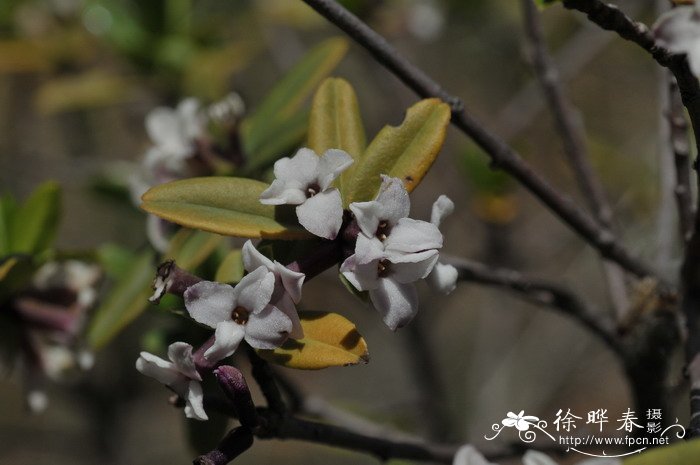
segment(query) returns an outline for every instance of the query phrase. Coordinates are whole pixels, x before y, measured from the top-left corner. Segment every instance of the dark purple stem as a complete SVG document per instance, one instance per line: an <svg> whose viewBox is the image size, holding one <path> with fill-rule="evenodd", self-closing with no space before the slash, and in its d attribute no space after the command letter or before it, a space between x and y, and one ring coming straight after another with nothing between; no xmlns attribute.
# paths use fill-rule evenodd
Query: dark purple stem
<svg viewBox="0 0 700 465"><path fill-rule="evenodd" d="M254 438L252 433L247 427L238 427L227 434L215 449L202 456L197 457L193 462L194 465L224 465L229 463L252 446Z"/></svg>
<svg viewBox="0 0 700 465"><path fill-rule="evenodd" d="M337 239L332 241L325 241L320 244L317 249L310 254L294 261L286 265L292 271L304 273L306 276L305 281L309 280L342 261L343 257L343 247L341 241Z"/></svg>

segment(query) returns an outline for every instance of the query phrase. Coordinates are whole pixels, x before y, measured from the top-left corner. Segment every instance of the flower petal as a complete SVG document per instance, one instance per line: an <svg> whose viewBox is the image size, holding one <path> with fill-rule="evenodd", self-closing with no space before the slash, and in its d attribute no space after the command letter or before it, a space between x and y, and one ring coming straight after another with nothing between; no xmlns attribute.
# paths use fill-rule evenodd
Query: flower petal
<svg viewBox="0 0 700 465"><path fill-rule="evenodd" d="M243 339L245 332L243 326L231 321L221 321L216 327L215 336L215 340L211 347L204 353L204 357L211 362L217 362L229 356L234 353Z"/></svg>
<svg viewBox="0 0 700 465"><path fill-rule="evenodd" d="M286 157L279 160L274 164L274 174L276 179L283 181L291 187L296 185L300 188L304 188L309 184L317 181L319 169L320 158L313 150L306 148L300 148L292 158Z"/></svg>
<svg viewBox="0 0 700 465"><path fill-rule="evenodd" d="M387 253L392 252L413 253L433 249L437 249L442 247L443 237L438 228L434 224L424 221L407 218L401 218L391 232L385 242L385 249Z"/></svg>
<svg viewBox="0 0 700 465"><path fill-rule="evenodd" d="M181 373L191 379L201 381L201 377L196 368L192 355L193 347L189 344L182 342L174 342L168 348L168 356L174 365L175 368Z"/></svg>
<svg viewBox="0 0 700 465"><path fill-rule="evenodd" d="M153 378L167 386L173 385L175 382L183 376L178 372L173 363L162 359L148 352L141 352L139 357L136 362L136 369L143 374Z"/></svg>
<svg viewBox="0 0 700 465"><path fill-rule="evenodd" d="M305 279L305 274L303 273L293 271L278 262L275 262L275 272L280 278L283 286L286 292L291 298L294 303L298 303L301 299L303 283Z"/></svg>
<svg viewBox="0 0 700 465"><path fill-rule="evenodd" d="M225 284L207 281L202 281L186 289L184 293L185 306L191 317L196 321L212 328L216 327L218 323L231 319L231 313L235 306L235 295L234 288L229 285Z"/></svg>
<svg viewBox="0 0 700 465"><path fill-rule="evenodd" d="M178 118L176 113L173 109L165 107L157 107L148 113L145 120L145 125L149 138L157 145L165 148L169 148L173 145L173 141L177 142L181 141L181 137L178 126Z"/></svg>
<svg viewBox="0 0 700 465"><path fill-rule="evenodd" d="M244 267L246 271L251 272L262 266L266 268L270 271L275 271L275 266L272 260L267 257L257 250L250 240L246 241L241 250Z"/></svg>
<svg viewBox="0 0 700 465"><path fill-rule="evenodd" d="M454 203L445 195L440 195L437 200L433 203L430 222L436 226L439 227L444 218L449 215L453 213L454 209Z"/></svg>
<svg viewBox="0 0 700 465"><path fill-rule="evenodd" d="M198 99L190 97L183 100L178 104L177 110L177 114L179 118L180 130L182 134L187 140L191 140L201 136L204 128L204 119L200 111L200 103Z"/></svg>
<svg viewBox="0 0 700 465"><path fill-rule="evenodd" d="M328 189L341 172L348 168L353 162L352 158L349 154L342 150L336 149L329 149L320 158L318 166L318 180L321 190L325 190Z"/></svg>
<svg viewBox="0 0 700 465"><path fill-rule="evenodd" d="M432 270L438 259L439 254L435 249L423 252L397 257L397 261L392 261L390 267L390 278L400 283L410 283L426 277ZM400 257L401 261L398 260Z"/></svg>
<svg viewBox="0 0 700 465"><path fill-rule="evenodd" d="M189 418L204 421L208 420L208 416L204 410L203 403L203 391L200 382L191 379L188 386L186 398L186 405L184 409L184 412L187 418Z"/></svg>
<svg viewBox="0 0 700 465"><path fill-rule="evenodd" d="M340 192L336 189L330 189L321 192L309 198L302 204L296 208L297 216L300 224L306 229L314 235L328 239L335 239L342 224L343 209Z"/></svg>
<svg viewBox="0 0 700 465"><path fill-rule="evenodd" d="M453 465L493 465L484 458L482 454L477 451L473 446L469 445L465 445L459 448L453 460Z"/></svg>
<svg viewBox="0 0 700 465"><path fill-rule="evenodd" d="M386 175L382 175L382 184L376 200L382 207L382 216L381 220L389 221L389 225L393 227L400 219L408 216L410 211L410 198L403 182L400 178L394 178Z"/></svg>
<svg viewBox="0 0 700 465"><path fill-rule="evenodd" d="M457 269L451 265L442 263L438 261L427 278L428 285L435 291L446 295L454 291L459 274Z"/></svg>
<svg viewBox="0 0 700 465"><path fill-rule="evenodd" d="M355 218L362 232L369 237L375 236L380 220L381 215L383 210L381 205L376 201L370 201L366 202L352 202L349 207Z"/></svg>
<svg viewBox="0 0 700 465"><path fill-rule="evenodd" d="M370 298L375 307L379 312L385 324L393 331L404 326L410 322L418 311L418 299L417 292L413 284L401 284L389 278L381 278L377 288L369 291Z"/></svg>
<svg viewBox="0 0 700 465"><path fill-rule="evenodd" d="M376 289L379 285L378 272L378 261L374 261L367 264L358 264L354 254L346 259L340 267L340 271L347 280L356 288L361 291Z"/></svg>
<svg viewBox="0 0 700 465"><path fill-rule="evenodd" d="M281 310L289 318L292 323L292 328L289 333L289 337L295 339L300 339L304 337L303 329L301 325L297 310L291 297L289 294L285 293L279 301L274 304L274 306Z"/></svg>
<svg viewBox="0 0 700 465"><path fill-rule="evenodd" d="M285 313L276 307L269 305L259 313L251 316L248 322L245 326L245 340L253 347L257 349L274 349L280 346L288 338L289 334L292 330L292 321Z"/></svg>
<svg viewBox="0 0 700 465"><path fill-rule="evenodd" d="M369 237L364 234L358 234L355 249L355 254L357 263L366 264L372 261L384 258L384 244L377 237L373 236Z"/></svg>
<svg viewBox="0 0 700 465"><path fill-rule="evenodd" d="M250 273L243 278L234 289L234 306L228 311L232 311L237 306L241 306L253 314L258 313L269 304L274 290L275 280L275 275L263 266L261 266Z"/></svg>
<svg viewBox="0 0 700 465"><path fill-rule="evenodd" d="M293 205L298 205L304 202L307 198L305 193L302 189L302 185L291 184L283 180L275 179L272 183L266 190L261 193L260 198L260 203L268 205L282 205L286 204Z"/></svg>

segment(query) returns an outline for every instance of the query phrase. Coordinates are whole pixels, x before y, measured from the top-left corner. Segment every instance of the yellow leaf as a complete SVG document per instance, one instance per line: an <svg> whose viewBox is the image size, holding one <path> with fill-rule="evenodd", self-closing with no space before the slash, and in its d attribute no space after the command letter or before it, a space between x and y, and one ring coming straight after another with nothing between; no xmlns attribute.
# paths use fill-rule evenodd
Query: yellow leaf
<svg viewBox="0 0 700 465"><path fill-rule="evenodd" d="M215 276L215 281L227 283L237 283L243 278L244 272L244 267L242 257L241 249L237 249L228 253L219 266Z"/></svg>
<svg viewBox="0 0 700 465"><path fill-rule="evenodd" d="M207 259L216 249L223 240L223 236L202 231L195 231L187 229L180 229L170 241L170 248L166 254L165 258L175 260L179 267L189 271L193 271Z"/></svg>
<svg viewBox="0 0 700 465"><path fill-rule="evenodd" d="M316 370L336 366L346 366L367 363L369 359L367 344L357 330L354 324L342 316L334 313L322 312L300 312L300 318L304 333L304 338L297 340L289 339L280 348L273 350L262 350L258 353L268 361L290 368L310 370Z"/></svg>

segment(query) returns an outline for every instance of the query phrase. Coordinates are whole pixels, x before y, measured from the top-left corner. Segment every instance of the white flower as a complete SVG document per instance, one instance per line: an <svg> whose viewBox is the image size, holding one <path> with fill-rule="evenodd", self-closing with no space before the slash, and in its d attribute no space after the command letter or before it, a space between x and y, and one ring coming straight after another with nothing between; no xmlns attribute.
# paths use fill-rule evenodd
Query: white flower
<svg viewBox="0 0 700 465"><path fill-rule="evenodd" d="M427 276L427 281L433 290L445 294L451 293L456 287L456 282L458 278L458 271L453 265L442 263L439 259L430 274ZM433 203L431 214L431 223L439 227L443 219L454 211L454 204L446 195L442 195Z"/></svg>
<svg viewBox="0 0 700 465"><path fill-rule="evenodd" d="M507 412L507 418L502 420L502 424L507 427L515 427L520 431L527 431L529 428L531 423L539 421L539 418L534 416L525 416L522 409L517 415L512 412Z"/></svg>
<svg viewBox="0 0 700 465"><path fill-rule="evenodd" d="M144 162L145 166L151 168L164 163L170 166L176 167L185 159L192 155L194 151L194 141L204 133L205 119L200 111L200 102L194 98L187 98L180 102L176 109L165 107L157 107L146 116L146 130L155 146L146 155Z"/></svg>
<svg viewBox="0 0 700 465"><path fill-rule="evenodd" d="M169 362L147 352L142 352L136 362L136 369L142 373L157 380L171 389L186 402L185 415L189 418L204 420L208 419L203 407L203 394L201 384L201 377L196 369L192 355L192 346L183 342L175 342L169 346L168 351Z"/></svg>
<svg viewBox="0 0 700 465"><path fill-rule="evenodd" d="M290 317L282 310L271 303L276 281L275 275L264 266L260 266L241 280L235 288L225 284L203 281L189 287L184 293L185 305L190 315L198 322L215 329L215 342L203 355L212 362L218 361L233 354L243 339L256 349L273 349L278 347L287 339L293 327Z"/></svg>
<svg viewBox="0 0 700 465"><path fill-rule="evenodd" d="M653 26L653 31L658 44L663 47L674 53L686 53L692 73L700 77L700 7L697 1L695 6L678 6L667 12L662 15Z"/></svg>
<svg viewBox="0 0 700 465"><path fill-rule="evenodd" d="M352 158L344 151L335 149L327 150L320 158L312 149L300 148L293 158L286 157L275 162L274 169L275 179L268 189L261 194L260 202L267 205L298 205L296 211L299 223L311 233L329 239L335 239L342 224L343 211L340 193L332 184L339 174L353 163Z"/></svg>
<svg viewBox="0 0 700 465"><path fill-rule="evenodd" d="M556 465L558 464L545 454L534 450L528 450L523 457L523 465ZM594 458L577 462L577 465L621 465L622 462L618 459L614 458Z"/></svg>
<svg viewBox="0 0 700 465"><path fill-rule="evenodd" d="M453 461L453 465L494 465L486 460L481 453L478 452L473 446L469 445L463 445L457 452L455 456Z"/></svg>
<svg viewBox="0 0 700 465"><path fill-rule="evenodd" d="M426 277L432 270L438 258L438 249L442 247L442 235L435 224L407 218L410 208L408 194L400 179L382 176L383 181L377 198L373 201L350 204L350 209L354 214L361 231L357 238L355 254L346 259L340 269L345 278L361 291L369 291L370 299L388 327L394 330L407 324L415 315L418 309L417 293L413 282Z"/></svg>
<svg viewBox="0 0 700 465"><path fill-rule="evenodd" d="M303 273L296 272L291 270L277 261L272 261L261 253L255 248L249 239L244 245L242 249L242 255L245 270L251 272L260 267L264 267L274 274L275 278L275 282L274 289L271 300L272 304L284 312L290 319L292 323L292 329L289 334L289 338L298 339L303 338L303 332L295 305L300 302L301 298L302 287L305 277Z"/></svg>

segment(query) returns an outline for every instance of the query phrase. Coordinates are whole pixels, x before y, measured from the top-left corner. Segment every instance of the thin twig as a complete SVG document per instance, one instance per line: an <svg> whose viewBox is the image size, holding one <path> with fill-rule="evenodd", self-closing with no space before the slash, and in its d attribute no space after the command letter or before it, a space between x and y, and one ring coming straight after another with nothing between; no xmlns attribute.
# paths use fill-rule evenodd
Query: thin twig
<svg viewBox="0 0 700 465"><path fill-rule="evenodd" d="M553 115L556 128L563 141L564 151L574 172L580 190L594 215L604 227L614 232L613 221L613 212L600 179L591 165L582 121L579 113L567 96L559 78L559 73L550 55L545 41L540 14L533 0L522 0L526 34L531 45L533 66L544 93L548 105ZM621 319L628 307L627 293L624 272L613 263L604 261L603 265L609 292L617 317Z"/></svg>
<svg viewBox="0 0 700 465"><path fill-rule="evenodd" d="M444 260L457 268L460 280L495 286L507 289L532 302L559 310L588 329L611 349L616 354L624 358L624 352L619 342L608 329L602 326L585 301L563 285L545 280L527 276L517 271L503 268L491 268L486 265L468 260L449 257L443 257Z"/></svg>
<svg viewBox="0 0 700 465"><path fill-rule="evenodd" d="M679 217L679 225L681 237L684 243L690 240L693 232L693 218L694 214L691 195L690 176L691 165L690 144L688 133L688 127L678 87L674 79L670 79L669 88L669 106L666 113L669 124L669 141L673 154L675 168L676 180L674 189Z"/></svg>
<svg viewBox="0 0 700 465"><path fill-rule="evenodd" d="M452 123L477 143L490 157L494 166L508 172L537 197L585 240L600 251L603 256L616 262L637 276L654 276L654 272L648 266L631 255L612 233L575 204L568 196L562 195L528 165L507 143L490 132L468 113L460 99L451 95L424 72L412 64L380 35L334 0L303 0L312 8L344 31L374 56L378 62L392 72L421 97L438 97L452 107Z"/></svg>

